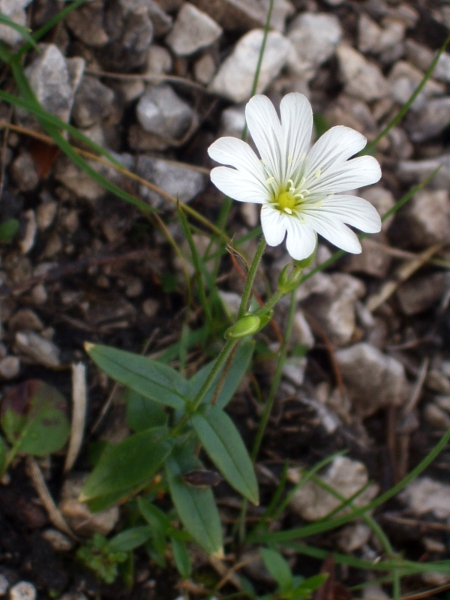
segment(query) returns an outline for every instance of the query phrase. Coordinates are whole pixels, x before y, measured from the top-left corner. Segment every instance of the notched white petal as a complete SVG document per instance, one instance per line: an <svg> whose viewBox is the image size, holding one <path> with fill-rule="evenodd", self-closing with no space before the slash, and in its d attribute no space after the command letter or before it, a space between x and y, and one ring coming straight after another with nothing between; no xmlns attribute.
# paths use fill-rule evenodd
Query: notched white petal
<svg viewBox="0 0 450 600"><path fill-rule="evenodd" d="M324 200L321 207L321 213L328 215L332 219L336 218L347 224L357 228L362 231L368 233L378 233L381 229L381 218L374 206L366 200L360 197L352 196L336 195Z"/></svg>
<svg viewBox="0 0 450 600"><path fill-rule="evenodd" d="M304 216L308 224L323 237L336 246L341 249L351 253L357 254L361 252L361 245L355 233L351 230L343 223L337 219L331 219L325 213L318 211L316 215L310 213Z"/></svg>
<svg viewBox="0 0 450 600"><path fill-rule="evenodd" d="M316 194L320 193L326 195L343 192L367 186L378 182L381 177L381 169L379 163L375 158L368 156L363 156L348 161L343 164L339 164L336 168L332 168L326 173L308 180L307 184L310 191Z"/></svg>
<svg viewBox="0 0 450 600"><path fill-rule="evenodd" d="M261 214L261 224L264 236L269 246L277 246L283 241L286 231L286 221L287 217L277 210L272 208L269 204L262 205Z"/></svg>
<svg viewBox="0 0 450 600"><path fill-rule="evenodd" d="M307 162L308 168L308 173L314 173L320 168L322 172L326 172L331 166L340 165L359 152L366 146L367 140L362 134L346 126L335 126L324 133L314 145L308 154Z"/></svg>
<svg viewBox="0 0 450 600"><path fill-rule="evenodd" d="M302 223L296 218L289 218L287 221L287 236L286 245L289 255L296 260L302 260L308 258L315 250L317 243L317 233L311 228L309 224Z"/></svg>
<svg viewBox="0 0 450 600"><path fill-rule="evenodd" d="M232 168L226 167L217 167L212 170L210 175L211 180L218 189L226 195L235 200L243 202L260 203L265 202L268 195L267 189L259 182L255 179L246 176Z"/></svg>
<svg viewBox="0 0 450 600"><path fill-rule="evenodd" d="M217 162L226 165L232 166L242 172L247 172L261 181L265 181L265 174L261 162L248 144L238 138L230 137L223 137L214 142L208 149L208 153L211 158Z"/></svg>
<svg viewBox="0 0 450 600"><path fill-rule="evenodd" d="M293 173L298 172L302 167L303 160L309 146L311 138L313 122L313 117L311 105L305 96L299 93L290 93L283 98L280 104L280 111L284 144L283 167L283 177L287 180L293 177Z"/></svg>

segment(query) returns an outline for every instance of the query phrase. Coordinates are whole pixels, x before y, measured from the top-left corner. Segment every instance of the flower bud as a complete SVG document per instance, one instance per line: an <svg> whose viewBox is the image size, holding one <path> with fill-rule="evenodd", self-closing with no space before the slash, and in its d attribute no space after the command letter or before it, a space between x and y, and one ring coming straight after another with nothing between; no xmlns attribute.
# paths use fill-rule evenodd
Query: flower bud
<svg viewBox="0 0 450 600"><path fill-rule="evenodd" d="M253 315L246 315L240 319L233 325L226 330L225 334L225 338L230 339L238 339L250 335L259 331L261 325L261 321L260 317Z"/></svg>

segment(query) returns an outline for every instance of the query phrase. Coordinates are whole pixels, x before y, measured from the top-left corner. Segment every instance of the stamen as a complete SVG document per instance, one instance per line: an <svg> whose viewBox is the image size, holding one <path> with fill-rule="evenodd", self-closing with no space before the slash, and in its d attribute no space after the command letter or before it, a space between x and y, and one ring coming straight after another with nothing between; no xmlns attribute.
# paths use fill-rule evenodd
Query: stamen
<svg viewBox="0 0 450 600"><path fill-rule="evenodd" d="M274 180L275 182L275 177L273 176L271 177L269 177L266 181L267 184L269 184L273 182Z"/></svg>
<svg viewBox="0 0 450 600"><path fill-rule="evenodd" d="M292 156L288 156L287 159L288 163L292 163L293 161L293 160Z"/></svg>
<svg viewBox="0 0 450 600"><path fill-rule="evenodd" d="M287 214L292 215L293 213L293 212L290 208L286 207L285 206L284 210Z"/></svg>
<svg viewBox="0 0 450 600"><path fill-rule="evenodd" d="M320 177L321 173L321 169L319 169L317 170L315 175L317 179Z"/></svg>

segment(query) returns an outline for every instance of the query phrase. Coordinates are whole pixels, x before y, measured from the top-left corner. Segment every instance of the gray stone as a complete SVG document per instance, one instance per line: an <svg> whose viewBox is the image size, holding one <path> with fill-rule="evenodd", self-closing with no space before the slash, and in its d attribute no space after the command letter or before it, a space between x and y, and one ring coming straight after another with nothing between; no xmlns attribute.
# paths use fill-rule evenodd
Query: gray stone
<svg viewBox="0 0 450 600"><path fill-rule="evenodd" d="M173 24L173 20L171 16L166 13L157 1L153 0L148 0L148 6L149 16L153 25L155 37L160 37L166 34L171 28Z"/></svg>
<svg viewBox="0 0 450 600"><path fill-rule="evenodd" d="M216 66L215 62L213 58L210 54L205 54L195 62L194 67L194 75L196 80L204 85L209 84L212 79L214 75L216 70Z"/></svg>
<svg viewBox="0 0 450 600"><path fill-rule="evenodd" d="M345 349L340 349L335 354L348 395L352 402L354 411L360 416L364 418L371 415L381 408L392 405L396 406L400 405L406 400L409 389L403 365L397 360L384 354L369 344L359 343Z"/></svg>
<svg viewBox="0 0 450 600"><path fill-rule="evenodd" d="M245 105L239 105L237 106L231 106L223 111L221 115L220 130L222 136L229 136L236 137L241 139L244 128L246 123L245 118Z"/></svg>
<svg viewBox="0 0 450 600"><path fill-rule="evenodd" d="M19 245L22 254L26 254L33 248L37 231L37 225L35 216L35 212L31 209L25 211L24 216L26 220L26 225L24 235L22 239L20 240Z"/></svg>
<svg viewBox="0 0 450 600"><path fill-rule="evenodd" d="M222 28L207 14L188 2L182 5L172 29L166 38L166 42L177 56L189 56L201 49L208 47L218 40L222 33Z"/></svg>
<svg viewBox="0 0 450 600"><path fill-rule="evenodd" d="M324 111L324 115L331 125L343 125L355 129L368 136L374 136L378 131L378 125L372 113L365 102L359 100L342 92L335 101L330 103Z"/></svg>
<svg viewBox="0 0 450 600"><path fill-rule="evenodd" d="M428 403L425 407L423 411L423 417L428 424L434 429L443 430L447 430L450 426L450 417L447 413L434 403Z"/></svg>
<svg viewBox="0 0 450 600"><path fill-rule="evenodd" d="M76 473L78 474L70 474L65 481L61 493L61 499L57 506L70 527L77 535L90 536L97 532L105 536L109 534L115 526L119 518L119 508L115 506L99 512L93 513L89 510L88 506L78 500L83 486L89 474Z"/></svg>
<svg viewBox="0 0 450 600"><path fill-rule="evenodd" d="M0 596L5 596L8 589L10 584L7 578L2 574L0 574Z"/></svg>
<svg viewBox="0 0 450 600"><path fill-rule="evenodd" d="M20 371L20 361L18 357L14 356L6 356L0 360L0 376L6 379L11 379L16 378Z"/></svg>
<svg viewBox="0 0 450 600"><path fill-rule="evenodd" d="M83 78L75 96L72 114L73 114L73 119L76 125L82 128L86 128L100 122L110 114L114 100L114 92L109 88L103 84L96 78L88 75Z"/></svg>
<svg viewBox="0 0 450 600"><path fill-rule="evenodd" d="M358 550L368 543L372 533L372 531L368 525L364 523L355 523L357 524L352 524L344 528L339 534L337 542L340 548L345 552L349 554Z"/></svg>
<svg viewBox="0 0 450 600"><path fill-rule="evenodd" d="M378 213L382 216L395 205L395 201L392 192L380 185L373 185L364 189L364 198L372 204L376 209ZM389 229L394 219L394 215L390 215L382 224L382 231L387 232Z"/></svg>
<svg viewBox="0 0 450 600"><path fill-rule="evenodd" d="M346 256L343 268L346 272L353 273L364 273L382 279L386 277L389 272L392 261L392 257L373 241L377 241L381 244L388 246L389 244L385 234L381 233L366 239L361 240L362 252L359 254L350 254Z"/></svg>
<svg viewBox="0 0 450 600"><path fill-rule="evenodd" d="M394 127L387 133L387 138L390 144L391 151L391 155L396 159L400 160L404 160L408 159L413 155L414 151L414 147L410 141L408 136L404 130L400 127Z"/></svg>
<svg viewBox="0 0 450 600"><path fill-rule="evenodd" d="M400 61L395 64L388 77L391 88L390 94L395 101L402 105L406 103L423 79L424 74L408 63L404 61ZM424 106L433 97L443 96L445 92L445 86L429 79L417 97L412 105L413 110L417 110Z"/></svg>
<svg viewBox="0 0 450 600"><path fill-rule="evenodd" d="M43 531L41 535L46 541L50 543L53 549L58 552L67 552L73 549L75 544L69 537L57 529L50 528Z"/></svg>
<svg viewBox="0 0 450 600"><path fill-rule="evenodd" d="M37 597L37 592L35 587L29 582L25 581L21 581L12 587L9 592L9 600L35 600Z"/></svg>
<svg viewBox="0 0 450 600"><path fill-rule="evenodd" d="M292 383L296 386L300 386L304 383L305 370L307 365L307 361L306 357L299 357L293 356L286 359L283 368L283 375Z"/></svg>
<svg viewBox="0 0 450 600"><path fill-rule="evenodd" d="M105 21L108 25L109 42L98 50L98 55L104 68L124 72L128 72L144 65L146 61L148 49L153 40L154 29L150 14L150 3L146 0L111 0L105 4Z"/></svg>
<svg viewBox="0 0 450 600"><path fill-rule="evenodd" d="M264 35L264 31L260 29L255 29L244 36L238 41L232 54L224 61L209 87L208 91L237 103L247 101L251 95L254 75L259 56ZM277 76L286 63L291 47L290 42L282 35L274 30L268 34L257 87L257 93L263 92Z"/></svg>
<svg viewBox="0 0 450 600"><path fill-rule="evenodd" d="M289 67L292 72L304 79L309 80L313 78L319 66L329 59L334 53L336 48L342 37L342 28L337 17L326 13L305 13L300 15L290 24L287 37L291 41L294 51L289 58Z"/></svg>
<svg viewBox="0 0 450 600"><path fill-rule="evenodd" d="M407 204L401 214L401 219L403 223L403 228L411 245L418 248L425 248L434 244L447 243L450 235L450 204L448 190L422 190L416 194Z"/></svg>
<svg viewBox="0 0 450 600"><path fill-rule="evenodd" d="M377 65L366 60L364 56L351 47L345 44L341 44L337 49L337 53L341 78L344 84L346 93L352 96L355 96L366 101L371 101L383 98L387 96L389 92L389 86L380 69Z"/></svg>
<svg viewBox="0 0 450 600"><path fill-rule="evenodd" d="M140 99L137 106L136 112L138 120L145 131L155 134L164 138L175 139L180 139L187 130L193 119L193 112L189 105L180 99L169 85L165 84L158 86L148 86L146 92Z"/></svg>
<svg viewBox="0 0 450 600"><path fill-rule="evenodd" d="M78 57L69 59L65 58L57 46L53 44L40 44L41 53L25 70L25 74L32 89L37 99L44 109L65 122L69 122L74 96L80 82L84 69L85 64L83 59ZM36 129L38 123L22 109L17 111L20 122L26 126Z"/></svg>
<svg viewBox="0 0 450 600"><path fill-rule="evenodd" d="M407 117L404 125L409 134L412 141L418 143L431 139L441 134L448 125L450 118L450 97L432 99L429 101L417 111L410 112Z"/></svg>
<svg viewBox="0 0 450 600"><path fill-rule="evenodd" d="M58 209L58 202L51 200L45 201L38 205L36 209L36 220L39 231L45 231L53 222L56 216Z"/></svg>
<svg viewBox="0 0 450 600"><path fill-rule="evenodd" d="M14 181L20 191L27 192L31 191L36 188L39 183L39 177L32 156L26 150L22 150L11 165L11 174Z"/></svg>
<svg viewBox="0 0 450 600"><path fill-rule="evenodd" d="M191 200L205 188L205 176L197 171L171 164L164 160L142 156L138 159L137 168L137 173L148 181L154 184L178 200L185 203ZM157 193L149 189L144 186L140 186L140 196L145 200L151 203L153 207L158 207L162 205L164 201Z"/></svg>
<svg viewBox="0 0 450 600"><path fill-rule="evenodd" d="M407 485L404 490L400 493L399 497L415 515L420 516L431 512L436 518L444 520L450 518L450 485L438 482L428 477L419 477Z"/></svg>
<svg viewBox="0 0 450 600"><path fill-rule="evenodd" d="M247 31L255 28L264 26L266 18L266 14L258 0L245 0L245 3L240 0L192 0L192 3L211 17L226 30L230 30Z"/></svg>
<svg viewBox="0 0 450 600"><path fill-rule="evenodd" d="M15 336L15 345L19 353L25 358L33 363L41 364L47 367L54 368L60 366L60 350L54 343L37 333L30 331L18 331Z"/></svg>
<svg viewBox="0 0 450 600"><path fill-rule="evenodd" d="M346 274L337 273L331 274L319 273L298 288L297 295L298 300L302 300L301 306L315 319L324 330L334 345L342 345L347 344L354 334L356 322L354 305L357 299L361 298L365 292L365 286L360 280Z"/></svg>
<svg viewBox="0 0 450 600"><path fill-rule="evenodd" d="M427 187L434 189L445 189L450 187L450 154L443 154L438 158L434 158L422 160L407 160L399 162L396 174L400 181L403 183L411 184L421 182L426 178L436 171L434 177L428 182Z"/></svg>
<svg viewBox="0 0 450 600"><path fill-rule="evenodd" d="M422 71L427 71L435 57L435 54L428 48L409 38L406 42L406 53L408 58L416 67ZM434 70L432 76L435 79L439 81L450 82L450 54L446 52L442 53Z"/></svg>
<svg viewBox="0 0 450 600"><path fill-rule="evenodd" d="M324 474L320 475L320 479L347 500L356 494L353 505L357 507L363 506L371 501L377 495L379 487L375 484L371 484L357 496L359 491L370 483L366 467L363 463L351 459L347 457L340 456L335 458ZM295 492L290 504L291 508L307 521L315 521L323 518L338 508L342 501L313 481L308 481ZM302 476L301 470L289 469L288 478L294 484L301 482ZM351 510L347 507L336 514L340 515L346 514Z"/></svg>
<svg viewBox="0 0 450 600"><path fill-rule="evenodd" d="M295 314L293 324L292 337L295 343L305 346L308 350L314 347L315 341L311 328L302 310L298 310Z"/></svg>
<svg viewBox="0 0 450 600"><path fill-rule="evenodd" d="M83 5L76 10L69 13L66 17L65 22L73 34L85 44L90 47L102 47L109 41L109 37L104 27L104 2L101 0L94 0Z"/></svg>
<svg viewBox="0 0 450 600"><path fill-rule="evenodd" d="M80 169L66 156L59 156L55 162L53 169L53 174L56 180L62 183L78 197L93 202L102 197L105 193L104 188L90 177L89 175ZM91 166L94 167L93 163Z"/></svg>
<svg viewBox="0 0 450 600"><path fill-rule="evenodd" d="M440 301L445 293L450 288L450 277L448 273L442 272L416 276L403 283L398 289L396 294L403 312L408 315L414 315L429 309Z"/></svg>
<svg viewBox="0 0 450 600"><path fill-rule="evenodd" d="M147 58L146 71L150 74L157 74L168 73L171 71L173 64L172 58L168 50L161 46L156 44L152 44L149 49Z"/></svg>
<svg viewBox="0 0 450 600"><path fill-rule="evenodd" d="M44 329L44 325L42 321L35 312L30 309L26 308L24 309L20 309L10 318L8 323L8 327L10 331L15 331L23 329L23 330L40 331Z"/></svg>
<svg viewBox="0 0 450 600"><path fill-rule="evenodd" d="M273 7L271 15L270 26L281 33L284 33L286 25L286 19L295 14L296 10L294 5L289 0L273 0ZM263 10L265 17L265 19L268 12L271 0L259 0L259 3Z"/></svg>

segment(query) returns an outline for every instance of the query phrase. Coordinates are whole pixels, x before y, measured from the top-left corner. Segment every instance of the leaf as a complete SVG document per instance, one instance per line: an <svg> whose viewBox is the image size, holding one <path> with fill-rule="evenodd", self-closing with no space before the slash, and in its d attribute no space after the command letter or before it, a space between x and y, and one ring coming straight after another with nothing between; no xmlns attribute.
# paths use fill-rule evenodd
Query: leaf
<svg viewBox="0 0 450 600"><path fill-rule="evenodd" d="M45 456L61 449L68 440L70 429L67 413L67 402L63 395L54 387L39 380L27 380L12 390L3 401L1 411L1 418L2 426L8 440L16 452L22 452L37 456Z"/></svg>
<svg viewBox="0 0 450 600"><path fill-rule="evenodd" d="M255 504L259 504L258 486L253 466L246 448L238 431L229 416L217 406L208 406L201 412L196 413L191 416L193 426L208 455L231 486Z"/></svg>
<svg viewBox="0 0 450 600"><path fill-rule="evenodd" d="M177 569L182 577L186 579L190 577L192 569L189 554L185 544L181 541L175 538L171 538L173 556Z"/></svg>
<svg viewBox="0 0 450 600"><path fill-rule="evenodd" d="M211 489L201 489L188 486L182 480L182 476L185 472L202 467L201 463L195 455L186 452L186 445L180 447L167 459L165 464L168 483L174 505L185 528L195 541L201 547L208 553L219 557L223 556L223 540L219 513Z"/></svg>
<svg viewBox="0 0 450 600"><path fill-rule="evenodd" d="M254 344L251 340L240 343L235 355L225 381L217 399L216 406L223 408L226 406L233 396L248 368L250 363L254 348ZM190 392L190 397L193 398L198 391L208 375L213 366L215 361L212 361L204 367L189 380ZM214 396L215 390L220 378L220 373L214 381L210 389L204 397L203 404L209 404Z"/></svg>
<svg viewBox="0 0 450 600"><path fill-rule="evenodd" d="M130 489L137 488L151 480L172 450L174 439L168 437L168 431L164 426L143 431L129 437L110 450L107 454L102 457L84 484L79 501L88 502L100 497L120 492L129 493Z"/></svg>
<svg viewBox="0 0 450 600"><path fill-rule="evenodd" d="M143 526L139 526L127 529L121 532L109 540L108 546L110 552L128 552L146 543L152 536L152 529L148 524Z"/></svg>
<svg viewBox="0 0 450 600"><path fill-rule="evenodd" d="M138 498L138 507L140 512L143 517L152 528L166 533L172 528L170 519L165 513L144 498Z"/></svg>
<svg viewBox="0 0 450 600"><path fill-rule="evenodd" d="M14 237L17 233L19 229L19 220L12 218L4 221L0 224L0 242L7 243L11 242Z"/></svg>
<svg viewBox="0 0 450 600"><path fill-rule="evenodd" d="M16 23L9 18L4 14L0 14L0 24L5 25L10 27L16 31L38 52L41 52L38 46L34 40L30 35L31 29Z"/></svg>
<svg viewBox="0 0 450 600"><path fill-rule="evenodd" d="M85 343L85 349L94 362L108 375L114 380L127 386L135 391L152 400L179 410L185 409L185 402L188 386L186 380L176 371L169 366L149 358L107 346Z"/></svg>
<svg viewBox="0 0 450 600"><path fill-rule="evenodd" d="M136 432L138 432L151 427L162 426L166 425L168 420L168 415L160 404L142 395L131 389L126 390L126 413L128 425Z"/></svg>
<svg viewBox="0 0 450 600"><path fill-rule="evenodd" d="M293 578L291 570L288 564L282 555L278 551L271 549L261 548L261 557L267 569L283 591L287 590L292 588Z"/></svg>

